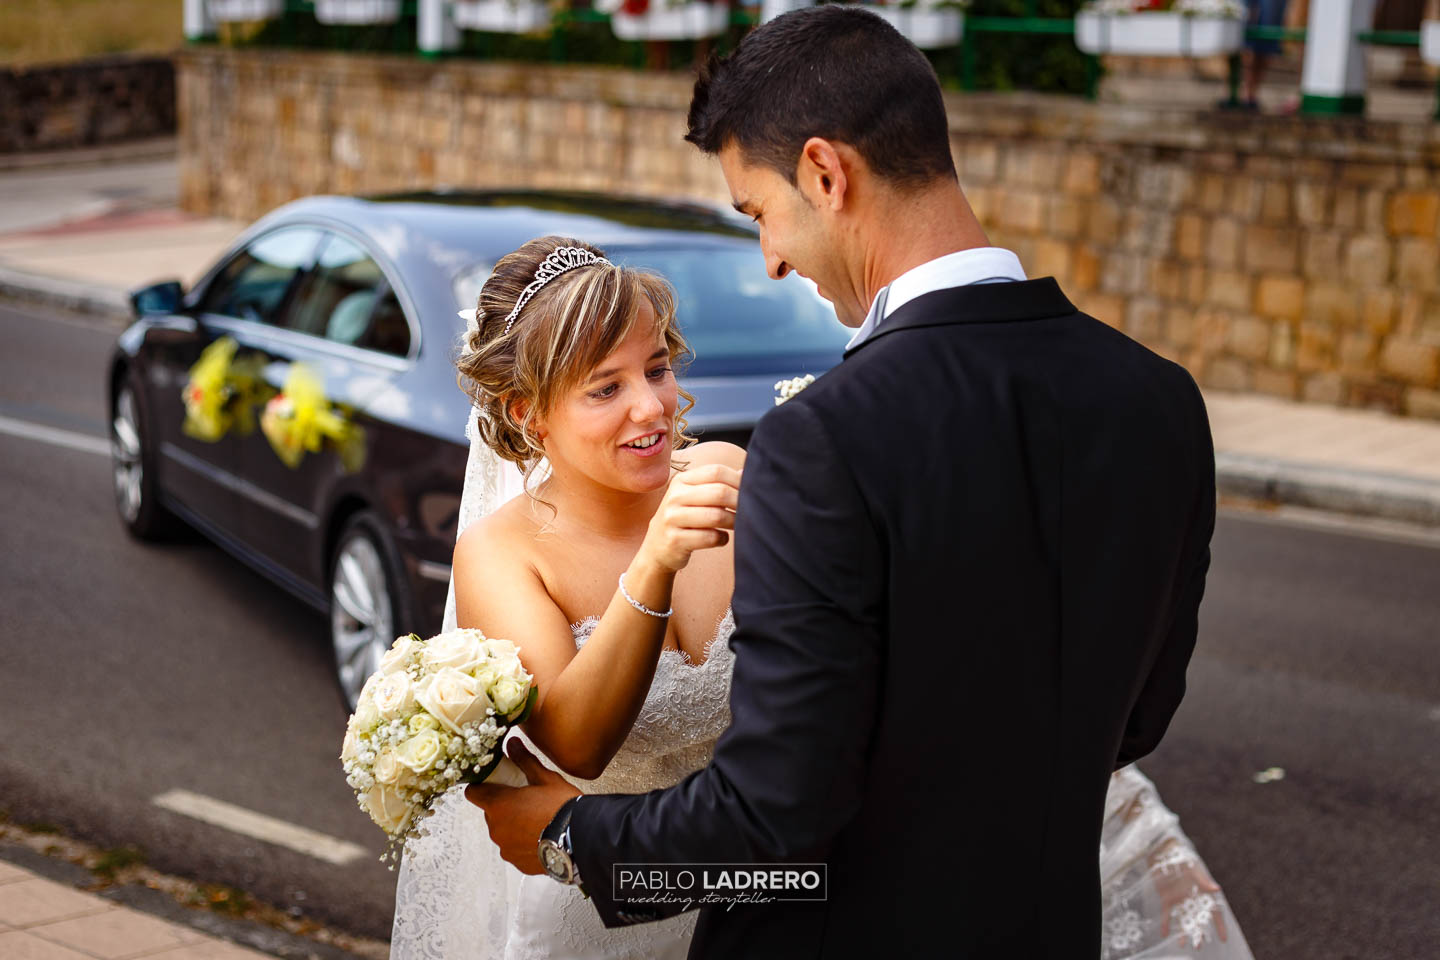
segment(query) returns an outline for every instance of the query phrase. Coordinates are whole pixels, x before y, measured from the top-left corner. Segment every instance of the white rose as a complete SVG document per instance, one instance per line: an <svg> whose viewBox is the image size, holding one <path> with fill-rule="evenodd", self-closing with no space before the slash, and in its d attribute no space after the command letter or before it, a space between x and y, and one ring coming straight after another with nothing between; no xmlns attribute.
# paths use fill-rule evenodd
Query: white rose
<svg viewBox="0 0 1440 960"><path fill-rule="evenodd" d="M443 745L439 734L433 730L424 730L402 743L396 751L397 761L418 774L426 772L443 753ZM379 776L379 766L377 762L377 779Z"/></svg>
<svg viewBox="0 0 1440 960"><path fill-rule="evenodd" d="M473 630L456 630L437 636L426 643L421 657L423 665L432 670L451 668L468 673L484 660L485 654L481 644L484 636Z"/></svg>
<svg viewBox="0 0 1440 960"><path fill-rule="evenodd" d="M408 729L411 734L417 734L424 730L438 730L440 725L434 717L422 712L411 716L408 722Z"/></svg>
<svg viewBox="0 0 1440 960"><path fill-rule="evenodd" d="M379 755L373 766L373 775L379 783L390 785L395 784L400 778L402 771L401 762L395 750L387 749Z"/></svg>
<svg viewBox="0 0 1440 960"><path fill-rule="evenodd" d="M479 665L470 673L476 680L480 688L488 691L501 675L492 662L487 660Z"/></svg>
<svg viewBox="0 0 1440 960"><path fill-rule="evenodd" d="M484 691L473 677L452 668L447 668L425 677L415 688L415 699L451 733L459 733L462 726L473 720L484 720L491 705Z"/></svg>
<svg viewBox="0 0 1440 960"><path fill-rule="evenodd" d="M484 641L483 646L485 652L489 657L498 659L515 657L518 653L518 647L511 641L500 638L492 638Z"/></svg>
<svg viewBox="0 0 1440 960"><path fill-rule="evenodd" d="M402 831L409 820L412 810L409 804L400 798L398 793L393 787L377 783L364 797L362 802L366 811L375 823L388 833L396 835Z"/></svg>
<svg viewBox="0 0 1440 960"><path fill-rule="evenodd" d="M389 720L398 719L411 710L415 704L414 685L407 673L399 672L382 677L374 692L374 705L380 717Z"/></svg>
<svg viewBox="0 0 1440 960"><path fill-rule="evenodd" d="M360 733L368 733L379 723L380 717L374 701L374 689L378 682L373 675L364 686L358 700L356 709L350 721L350 728Z"/></svg>
<svg viewBox="0 0 1440 960"><path fill-rule="evenodd" d="M527 685L508 676L501 676L490 688L490 695L494 704L496 711L508 718L518 710L524 703L528 695Z"/></svg>
<svg viewBox="0 0 1440 960"><path fill-rule="evenodd" d="M340 757L341 761L349 761L355 759L358 754L358 741L355 733L353 729L347 729L342 746L342 751Z"/></svg>
<svg viewBox="0 0 1440 960"><path fill-rule="evenodd" d="M497 661L494 664L496 670L499 675L516 681L520 683L527 683L531 680L531 676L518 657L511 656Z"/></svg>
<svg viewBox="0 0 1440 960"><path fill-rule="evenodd" d="M420 645L412 634L396 639L392 646L381 658L379 662L379 674L388 675L403 669L412 655Z"/></svg>

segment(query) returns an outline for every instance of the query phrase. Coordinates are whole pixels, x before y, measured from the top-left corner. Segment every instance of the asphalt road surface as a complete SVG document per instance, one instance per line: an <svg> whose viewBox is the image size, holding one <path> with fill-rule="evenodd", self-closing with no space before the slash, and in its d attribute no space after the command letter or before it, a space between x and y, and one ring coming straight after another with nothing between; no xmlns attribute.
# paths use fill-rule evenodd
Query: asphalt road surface
<svg viewBox="0 0 1440 960"><path fill-rule="evenodd" d="M156 868L235 887L362 934L388 937L395 875L377 862L382 836L355 807L336 760L345 718L332 682L324 620L203 540L148 547L129 540L114 513L107 457L76 437L104 439L103 373L116 329L38 308L0 304L0 577L0 731L0 808L20 823L48 822L100 845L138 844ZM1404 542L1227 511L1216 530L1213 570L1187 697L1161 750L1143 763L1224 887L1257 958L1420 958L1440 955L1440 542ZM341 866L160 808L153 799L180 788L364 847L372 854ZM1283 768L1284 778L1257 784L1256 772Z"/></svg>

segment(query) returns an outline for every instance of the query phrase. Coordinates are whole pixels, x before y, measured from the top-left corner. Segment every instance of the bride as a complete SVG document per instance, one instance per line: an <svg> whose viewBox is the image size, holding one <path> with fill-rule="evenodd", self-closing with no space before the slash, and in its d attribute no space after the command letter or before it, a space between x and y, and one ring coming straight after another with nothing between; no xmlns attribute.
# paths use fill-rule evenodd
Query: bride
<svg viewBox="0 0 1440 960"><path fill-rule="evenodd" d="M639 793L675 783L708 763L714 741L729 723L731 550L730 537L745 451L725 443L694 443L684 432L691 399L676 383L674 367L688 352L676 322L673 293L660 277L612 265L598 249L574 240L546 236L501 259L479 295L476 316L456 365L476 408L445 629L463 625L516 641L541 695L521 734L538 757L585 792ZM686 955L696 913L608 930L577 888L513 870L490 842L481 812L456 791L446 796L426 824L427 836L408 850L400 871L391 955L396 960L478 960L482 958L678 958ZM1223 896L1149 781L1131 767L1112 778L1099 859L1104 888L1103 957L1251 957Z"/></svg>

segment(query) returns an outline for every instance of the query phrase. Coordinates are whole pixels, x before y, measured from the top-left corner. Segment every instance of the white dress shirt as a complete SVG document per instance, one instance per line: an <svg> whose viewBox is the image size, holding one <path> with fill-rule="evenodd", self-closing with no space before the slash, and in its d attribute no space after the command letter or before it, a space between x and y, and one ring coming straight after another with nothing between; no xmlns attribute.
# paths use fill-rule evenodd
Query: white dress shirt
<svg viewBox="0 0 1440 960"><path fill-rule="evenodd" d="M907 303L925 294L938 290L978 283L1025 281L1027 277L1017 256L1009 250L995 247L983 247L958 251L921 264L899 276L877 294L864 321L847 345L850 351L871 337L889 315Z"/></svg>

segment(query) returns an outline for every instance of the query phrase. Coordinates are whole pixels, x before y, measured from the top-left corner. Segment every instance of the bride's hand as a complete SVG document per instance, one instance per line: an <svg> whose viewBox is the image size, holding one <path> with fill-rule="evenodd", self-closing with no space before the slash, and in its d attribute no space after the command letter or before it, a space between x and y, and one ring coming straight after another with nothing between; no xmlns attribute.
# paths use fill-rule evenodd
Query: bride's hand
<svg viewBox="0 0 1440 960"><path fill-rule="evenodd" d="M707 464L676 474L672 479L665 496L651 521L639 555L667 570L677 572L685 567L694 551L726 545L733 527L741 476L741 471L722 464Z"/></svg>

